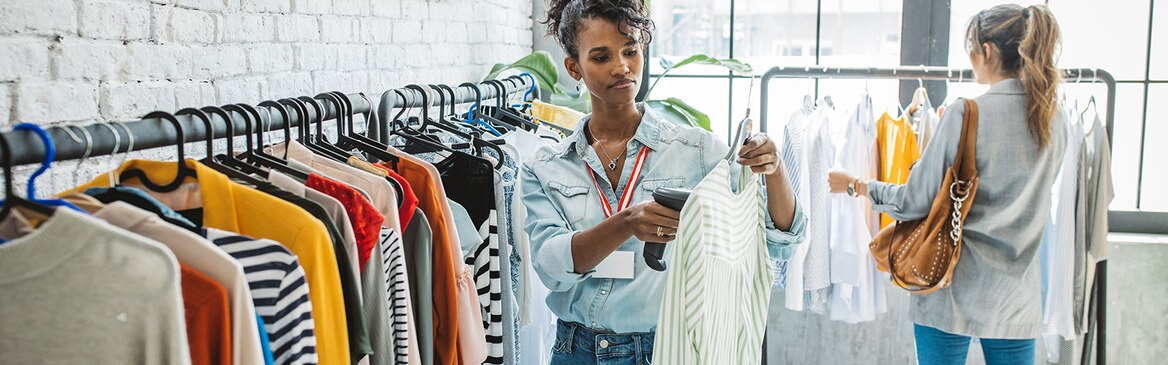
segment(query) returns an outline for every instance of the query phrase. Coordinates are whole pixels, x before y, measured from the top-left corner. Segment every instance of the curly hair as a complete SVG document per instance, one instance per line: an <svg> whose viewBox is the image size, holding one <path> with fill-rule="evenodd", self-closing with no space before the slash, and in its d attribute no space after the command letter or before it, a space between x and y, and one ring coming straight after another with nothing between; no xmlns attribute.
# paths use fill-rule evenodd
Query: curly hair
<svg viewBox="0 0 1168 365"><path fill-rule="evenodd" d="M550 0L545 20L540 22L548 26L548 35L556 38L566 53L575 60L580 56L577 47L577 31L583 19L603 19L618 25L624 35L645 45L651 43L654 23L647 15L646 9L642 0ZM624 29L628 29L630 33L624 33Z"/></svg>

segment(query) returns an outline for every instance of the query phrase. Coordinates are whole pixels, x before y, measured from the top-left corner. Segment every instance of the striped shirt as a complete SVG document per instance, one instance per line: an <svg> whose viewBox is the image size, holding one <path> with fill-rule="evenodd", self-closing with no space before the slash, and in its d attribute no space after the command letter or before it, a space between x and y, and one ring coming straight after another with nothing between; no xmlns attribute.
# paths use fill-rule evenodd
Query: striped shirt
<svg viewBox="0 0 1168 365"><path fill-rule="evenodd" d="M264 239L256 239L212 228L203 228L202 235L237 260L243 267L250 289L256 312L262 317L276 364L317 364L316 341L308 288L305 278L305 273L295 255L275 241Z"/></svg>
<svg viewBox="0 0 1168 365"><path fill-rule="evenodd" d="M503 315L500 252L498 232L498 218L496 209L491 209L487 220L479 230L479 235L483 237L482 243L475 247L472 254L466 258L467 264L473 268L475 285L477 290L488 347L488 356L484 364L504 364L503 329Z"/></svg>
<svg viewBox="0 0 1168 365"><path fill-rule="evenodd" d="M681 213L680 230L667 259L671 264L661 305L653 353L653 364L761 364L761 350L773 277L765 239L765 210L758 176L743 168L735 168L743 174L739 179L738 194L732 191L728 163L722 160L695 188Z"/></svg>
<svg viewBox="0 0 1168 365"><path fill-rule="evenodd" d="M383 227L381 231L379 247L382 253L384 275L388 297L390 321L393 330L392 349L395 364L409 364L409 337L410 309L408 279L406 272L404 250L401 236L395 229Z"/></svg>

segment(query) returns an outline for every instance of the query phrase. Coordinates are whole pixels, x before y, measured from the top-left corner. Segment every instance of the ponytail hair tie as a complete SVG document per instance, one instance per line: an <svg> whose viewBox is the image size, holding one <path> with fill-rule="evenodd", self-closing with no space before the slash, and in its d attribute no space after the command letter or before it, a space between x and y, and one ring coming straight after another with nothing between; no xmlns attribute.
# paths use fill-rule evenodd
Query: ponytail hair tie
<svg viewBox="0 0 1168 365"><path fill-rule="evenodd" d="M1022 12L1022 16L1025 18L1030 18L1031 14L1031 8L1027 7L1028 8L1024 8Z"/></svg>

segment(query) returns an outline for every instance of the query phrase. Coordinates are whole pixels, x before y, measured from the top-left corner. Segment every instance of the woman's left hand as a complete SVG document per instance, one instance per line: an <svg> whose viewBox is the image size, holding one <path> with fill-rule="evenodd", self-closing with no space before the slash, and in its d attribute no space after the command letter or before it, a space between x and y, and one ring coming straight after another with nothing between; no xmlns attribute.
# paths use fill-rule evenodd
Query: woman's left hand
<svg viewBox="0 0 1168 365"><path fill-rule="evenodd" d="M776 144L764 133L757 133L751 137L740 149L738 163L744 166L749 166L753 172L765 175L770 175L779 170L779 165L780 161Z"/></svg>

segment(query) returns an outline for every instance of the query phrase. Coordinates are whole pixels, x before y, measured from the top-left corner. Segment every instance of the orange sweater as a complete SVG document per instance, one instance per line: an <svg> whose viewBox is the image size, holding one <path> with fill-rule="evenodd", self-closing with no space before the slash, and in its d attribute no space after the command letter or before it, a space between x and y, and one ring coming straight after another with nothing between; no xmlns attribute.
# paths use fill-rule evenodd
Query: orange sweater
<svg viewBox="0 0 1168 365"><path fill-rule="evenodd" d="M203 274L180 263L181 292L183 298L187 337L192 361L192 365L232 364L231 328L227 293L224 287Z"/></svg>

